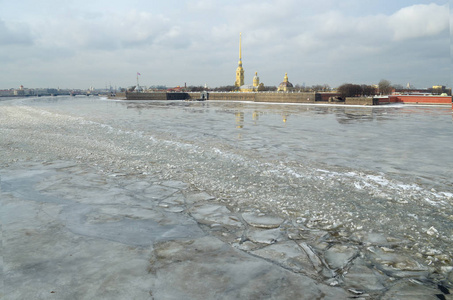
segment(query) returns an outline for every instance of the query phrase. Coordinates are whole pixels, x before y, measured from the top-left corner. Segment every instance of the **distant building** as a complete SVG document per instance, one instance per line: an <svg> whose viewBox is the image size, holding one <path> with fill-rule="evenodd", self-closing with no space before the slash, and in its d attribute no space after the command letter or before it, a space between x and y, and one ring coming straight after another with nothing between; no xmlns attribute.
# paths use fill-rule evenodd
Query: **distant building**
<svg viewBox="0 0 453 300"><path fill-rule="evenodd" d="M432 87L432 93L435 94L443 94L447 92L446 90L446 86L441 85L437 85Z"/></svg>
<svg viewBox="0 0 453 300"><path fill-rule="evenodd" d="M261 84L258 76L256 71L253 80L253 85L243 85L240 87L240 91L243 92L255 92L264 90L264 85L262 82Z"/></svg>
<svg viewBox="0 0 453 300"><path fill-rule="evenodd" d="M235 86L240 87L244 85L244 70L242 66L241 47L241 34L240 32L239 50L239 58L238 67L236 70L236 77Z"/></svg>
<svg viewBox="0 0 453 300"><path fill-rule="evenodd" d="M33 93L35 93L33 89L26 88L25 89L23 85L20 85L19 89L15 89L13 92L13 95L16 96L30 96L35 94Z"/></svg>
<svg viewBox="0 0 453 300"><path fill-rule="evenodd" d="M169 88L168 87L167 92L182 92L186 89L183 87L177 86L173 88Z"/></svg>
<svg viewBox="0 0 453 300"><path fill-rule="evenodd" d="M0 96L10 96L14 95L14 90L10 89L8 90L0 90Z"/></svg>
<svg viewBox="0 0 453 300"><path fill-rule="evenodd" d="M244 82L244 70L242 66L242 62L241 47L242 34L240 32L239 51L239 58L238 67L236 70L236 75L235 86L238 87L241 92L256 92L264 89L264 84L259 82L261 81L260 80L256 71L253 80L253 84L251 85L245 85Z"/></svg>
<svg viewBox="0 0 453 300"><path fill-rule="evenodd" d="M258 74L257 76L257 72L255 72L255 75L253 79L253 86L254 88L258 88L260 84Z"/></svg>
<svg viewBox="0 0 453 300"><path fill-rule="evenodd" d="M240 32L239 49L239 59L238 66L236 70L236 78L234 86L238 88L242 92L256 92L265 90L264 84L260 82L260 78L258 76L257 72L255 72L255 76L253 77L253 81L252 85L244 85L244 70L242 64L242 35ZM280 83L277 90L285 92L294 91L293 83L289 82L287 73L285 73L284 81Z"/></svg>
<svg viewBox="0 0 453 300"><path fill-rule="evenodd" d="M294 88L293 84L289 82L287 73L285 73L284 81L280 83L279 88L278 86L278 91L283 91L285 92L292 91Z"/></svg>

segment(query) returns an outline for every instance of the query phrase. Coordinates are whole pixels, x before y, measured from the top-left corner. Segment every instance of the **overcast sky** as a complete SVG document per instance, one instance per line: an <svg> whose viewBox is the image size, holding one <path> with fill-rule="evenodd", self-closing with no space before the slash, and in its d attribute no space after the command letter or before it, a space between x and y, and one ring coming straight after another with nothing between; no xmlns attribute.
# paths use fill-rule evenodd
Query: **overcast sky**
<svg viewBox="0 0 453 300"><path fill-rule="evenodd" d="M374 84L383 79L405 86L408 82L419 88L441 85L451 86L450 24L449 1L392 0L209 0L127 0L0 0L0 89L22 86L26 87L103 88L108 85L125 87L135 85L137 71L141 85L207 85L213 87L234 84L239 52L239 33L242 32L242 57L246 84L251 84L256 70L264 85L279 85L287 71L290 83L303 85L328 84L333 88L344 83Z"/></svg>

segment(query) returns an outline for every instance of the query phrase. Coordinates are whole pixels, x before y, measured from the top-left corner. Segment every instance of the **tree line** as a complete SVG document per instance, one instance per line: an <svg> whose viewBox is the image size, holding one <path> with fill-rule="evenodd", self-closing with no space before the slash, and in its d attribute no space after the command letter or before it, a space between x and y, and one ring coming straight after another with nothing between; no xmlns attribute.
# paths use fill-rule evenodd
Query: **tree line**
<svg viewBox="0 0 453 300"><path fill-rule="evenodd" d="M367 96L372 95L376 95L377 93L377 89L375 86L367 85L361 84L363 85L356 84L346 83L339 86L337 90L340 95L342 98L351 97Z"/></svg>
<svg viewBox="0 0 453 300"><path fill-rule="evenodd" d="M233 85L226 85L228 86L223 86L212 88L206 88L203 86L188 86L188 87L184 89L189 92L199 92L207 90L211 91L226 92L231 92L240 91L240 87ZM278 87L272 86L262 86L264 87L260 87L260 91L276 91Z"/></svg>
<svg viewBox="0 0 453 300"><path fill-rule="evenodd" d="M371 96L380 94L383 95L389 95L395 90L405 90L401 85L394 85L389 81L383 78L378 85L355 84L351 83L345 83L339 86L336 90L342 98L350 97ZM210 91L227 92L235 92L240 90L239 87L232 85L226 85L213 88L206 88L203 86L189 86L183 89L188 92L201 92L206 90ZM328 84L308 86L296 84L294 87L294 92L330 92L333 90ZM436 89L427 89L427 92L430 92L434 94L439 94L446 93L451 96L451 89L447 89L444 87L440 87ZM277 91L277 86L262 86L259 91ZM159 88L166 89L163 85Z"/></svg>
<svg viewBox="0 0 453 300"><path fill-rule="evenodd" d="M389 80L382 79L377 86L373 85L369 85L361 84L363 85L347 83L343 84L336 89L340 94L342 98L349 97L370 96L379 94L386 95L391 94L394 88Z"/></svg>

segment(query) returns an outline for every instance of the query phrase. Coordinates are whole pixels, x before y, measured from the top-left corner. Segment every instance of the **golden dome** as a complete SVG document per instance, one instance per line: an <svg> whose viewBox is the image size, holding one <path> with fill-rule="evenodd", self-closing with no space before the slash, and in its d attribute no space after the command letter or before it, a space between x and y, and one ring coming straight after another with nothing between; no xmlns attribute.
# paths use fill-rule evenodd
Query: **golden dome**
<svg viewBox="0 0 453 300"><path fill-rule="evenodd" d="M279 88L278 86L278 91L289 91L293 89L293 84L289 82L287 73L285 73L284 81L280 83Z"/></svg>
<svg viewBox="0 0 453 300"><path fill-rule="evenodd" d="M253 79L253 85L254 87L258 87L260 83L259 80L259 78L256 71L255 74L255 75Z"/></svg>

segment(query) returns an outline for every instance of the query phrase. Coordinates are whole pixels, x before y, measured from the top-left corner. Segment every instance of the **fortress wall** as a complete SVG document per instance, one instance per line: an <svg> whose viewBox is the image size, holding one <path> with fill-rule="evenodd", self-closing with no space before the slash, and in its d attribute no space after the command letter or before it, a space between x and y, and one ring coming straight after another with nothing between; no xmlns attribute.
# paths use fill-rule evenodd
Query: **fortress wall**
<svg viewBox="0 0 453 300"><path fill-rule="evenodd" d="M167 93L165 92L142 93L137 93L131 92L130 93L126 93L126 98L129 100L166 100L167 98Z"/></svg>
<svg viewBox="0 0 453 300"><path fill-rule="evenodd" d="M132 92L130 93L126 93L126 96L127 100L183 100L188 98L188 94L186 93L174 92L169 93L165 92L161 92L141 93L136 93Z"/></svg>
<svg viewBox="0 0 453 300"><path fill-rule="evenodd" d="M166 93L166 100L182 100L189 99L189 95L187 93L183 92L169 92L171 93Z"/></svg>
<svg viewBox="0 0 453 300"><path fill-rule="evenodd" d="M250 101L254 102L256 93L246 93L234 92L214 93L210 92L209 95L209 100L216 100L237 101Z"/></svg>
<svg viewBox="0 0 453 300"><path fill-rule="evenodd" d="M317 101L330 101L331 97L332 98L340 97L341 95L340 93L332 92L318 92L317 94L319 98Z"/></svg>
<svg viewBox="0 0 453 300"><path fill-rule="evenodd" d="M208 100L241 101L259 102L280 103L326 103L326 101L320 101L321 97L315 93L303 93L297 92L293 93L289 92L265 92L251 93L229 92L209 92ZM200 99L202 93L198 92L184 93L174 92L170 93L162 92L155 92L151 93L127 93L127 100L183 100L187 99L194 100ZM343 103L349 105L373 105L378 104L378 100L370 97L348 97ZM435 97L431 98L434 100Z"/></svg>
<svg viewBox="0 0 453 300"><path fill-rule="evenodd" d="M196 100L200 98L201 94L201 92L188 92L187 95L187 99L194 100Z"/></svg>
<svg viewBox="0 0 453 300"><path fill-rule="evenodd" d="M315 93L288 93L284 92L284 93L275 92L273 93L257 93L256 96L256 102L267 102L288 103L315 103Z"/></svg>
<svg viewBox="0 0 453 300"><path fill-rule="evenodd" d="M346 97L344 104L349 105L373 105L374 102L373 101L374 98L370 97Z"/></svg>
<svg viewBox="0 0 453 300"><path fill-rule="evenodd" d="M389 96L389 102L415 103L432 104L451 104L452 102L452 97L450 96L432 96L410 95L391 95L393 96Z"/></svg>
<svg viewBox="0 0 453 300"><path fill-rule="evenodd" d="M124 100L126 99L126 93L124 92L117 92L114 96L112 95L107 95L108 99Z"/></svg>
<svg viewBox="0 0 453 300"><path fill-rule="evenodd" d="M223 92L217 93L209 92L209 100L239 101L264 102L289 103L315 103L315 93L298 93L274 92L268 93L264 92L252 93L226 92L222 93ZM196 95L199 97L199 94Z"/></svg>

